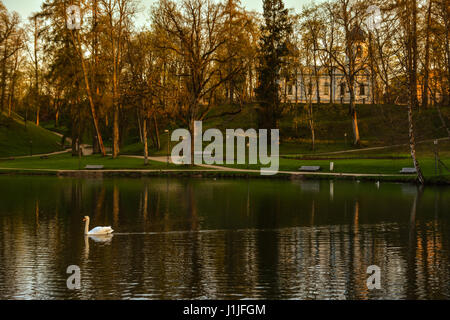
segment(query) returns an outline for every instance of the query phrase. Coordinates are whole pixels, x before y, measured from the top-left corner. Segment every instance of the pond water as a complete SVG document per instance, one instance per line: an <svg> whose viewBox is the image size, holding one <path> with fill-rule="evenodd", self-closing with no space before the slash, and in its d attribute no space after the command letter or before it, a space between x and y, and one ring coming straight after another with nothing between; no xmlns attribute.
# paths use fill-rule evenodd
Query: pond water
<svg viewBox="0 0 450 320"><path fill-rule="evenodd" d="M359 183L351 181L305 181L209 179L80 179L45 177L0 176L0 299L450 299L450 187L427 187L419 190L415 185L388 183ZM112 226L117 233L111 238L84 238L83 216L91 216L91 226ZM72 265L80 266L81 274L81 290L72 291L67 288L67 268ZM367 290L367 267L377 265L381 270L381 290Z"/></svg>

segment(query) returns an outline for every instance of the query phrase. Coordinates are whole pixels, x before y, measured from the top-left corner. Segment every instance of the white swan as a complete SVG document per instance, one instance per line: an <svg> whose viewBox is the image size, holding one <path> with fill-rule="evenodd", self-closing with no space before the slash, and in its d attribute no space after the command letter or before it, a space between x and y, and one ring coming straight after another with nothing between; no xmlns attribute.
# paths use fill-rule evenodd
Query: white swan
<svg viewBox="0 0 450 320"><path fill-rule="evenodd" d="M102 235L109 235L113 233L115 231L110 227L97 227L90 231L89 232L90 217L86 216L85 216L83 220L85 223L85 235L89 236Z"/></svg>

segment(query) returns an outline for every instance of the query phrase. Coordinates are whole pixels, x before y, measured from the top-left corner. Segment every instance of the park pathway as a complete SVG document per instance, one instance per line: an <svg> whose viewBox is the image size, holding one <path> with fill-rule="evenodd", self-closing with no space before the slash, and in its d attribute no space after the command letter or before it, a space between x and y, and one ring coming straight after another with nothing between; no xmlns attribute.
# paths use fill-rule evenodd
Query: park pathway
<svg viewBox="0 0 450 320"><path fill-rule="evenodd" d="M141 173L164 172L211 172L246 173L258 174L262 171L257 170L233 168L221 166L201 164L203 165L196 165L201 169L179 169L151 170L122 169L110 170L69 170L47 169L28 169L30 170L19 168L0 168L0 170L11 170L34 171L66 173L84 172L97 173L126 173ZM399 174L375 174L353 173L341 173L329 172L331 173L315 172L285 171L279 171L276 173L297 176L322 176L345 177L395 177L406 176ZM376 147L360 149L355 149L332 152L314 154L317 155L334 155L366 151L379 150L408 145L406 144L399 144L401 145L396 145L381 147ZM47 157L67 153L71 151L71 149L51 153L26 156L3 158L0 160L19 159L42 157ZM172 163L171 159L166 156L150 156L148 160L161 163ZM92 148L88 145L82 145L83 155L91 155ZM139 159L145 160L143 156L124 155L120 157ZM441 141L450 139L450 138L437 139ZM431 142L435 140L426 140L421 142ZM60 134L56 133L56 135L61 136Z"/></svg>
<svg viewBox="0 0 450 320"><path fill-rule="evenodd" d="M322 176L345 177L395 177L406 176L403 174L374 174L352 173L335 173L313 172L287 171L278 171L277 174L284 174L296 176ZM221 166L209 165L201 164L203 165L195 165L203 169L199 170L161 170L167 172L175 171L176 172L180 171L181 172L185 171L204 172L219 171L231 173L261 173L261 170L244 169L225 167ZM149 157L149 160L162 163L167 163L167 157ZM125 157L144 160L144 156L121 156ZM173 163L170 159L168 163ZM138 170L144 172L147 170Z"/></svg>
<svg viewBox="0 0 450 320"><path fill-rule="evenodd" d="M315 156L337 155L342 154L361 152L368 151L384 150L386 149L398 147L409 146L409 143L405 144L400 144L388 146L378 147L372 147L368 148L356 149L347 150L331 152L321 153L308 154L308 156L314 155ZM415 143L417 143L417 144L430 142L428 143L433 143L435 140L442 141L450 140L450 138L445 138L435 139L423 140Z"/></svg>

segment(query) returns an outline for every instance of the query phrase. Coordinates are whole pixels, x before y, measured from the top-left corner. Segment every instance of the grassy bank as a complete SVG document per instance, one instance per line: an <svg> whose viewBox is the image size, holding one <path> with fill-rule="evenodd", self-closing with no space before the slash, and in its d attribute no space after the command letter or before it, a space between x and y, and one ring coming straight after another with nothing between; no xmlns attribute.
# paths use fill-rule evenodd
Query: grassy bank
<svg viewBox="0 0 450 320"><path fill-rule="evenodd" d="M280 171L297 172L301 166L321 166L321 173L364 174L387 175L398 175L402 168L409 167L414 167L411 159L355 159L333 160L299 160L295 159L281 158L280 161ZM422 159L420 164L426 179L435 180L440 176L435 174L435 164L434 159ZM233 168L255 170L259 170L262 165L227 165L227 167ZM450 181L450 172L442 169L442 179ZM334 171L330 171L330 162L334 162ZM443 161L445 165L450 168L450 160Z"/></svg>
<svg viewBox="0 0 450 320"><path fill-rule="evenodd" d="M62 150L60 138L52 132L37 126L29 121L26 123L18 116L14 115L10 118L4 114L0 112L0 158L16 156L24 156L32 154L41 154L54 152Z"/></svg>
<svg viewBox="0 0 450 320"><path fill-rule="evenodd" d="M301 166L320 166L322 173L364 174L389 175L398 175L402 168L410 167L414 167L411 157L407 150L408 147L401 146L380 150L372 150L347 153L316 155L285 155L280 158L280 171L289 171L298 172ZM450 172L443 166L441 166L441 172L436 172L435 161L433 147L428 147L429 144L421 144L418 148L418 155L421 168L427 182L450 183ZM441 160L446 167L450 169L450 141L444 141L439 144L442 149L439 153ZM261 164L255 165L227 165L227 167L243 169L260 170ZM330 163L334 162L334 171L330 172ZM411 179L411 176L406 179Z"/></svg>
<svg viewBox="0 0 450 320"><path fill-rule="evenodd" d="M356 147L351 144L351 124L346 106L338 105L325 105L315 106L316 136L316 148L312 151L309 128L301 119L303 106L299 105L287 112L280 121L281 142L280 147L280 171L291 172L299 172L300 166L322 166L322 174L330 173L334 175L307 176L321 178L335 178L337 174L357 174L390 175L393 179L403 181L414 181L414 176L397 177L403 167L413 167L408 144L407 120L406 109L402 106L382 106L362 105L358 106L360 131L363 145ZM121 149L122 157L115 160L98 156L83 157L80 161L68 154L55 156L44 159L37 158L0 161L0 167L5 169L34 170L81 170L87 165L103 165L105 170L174 170L197 169L190 167L180 167L158 162L150 162L150 166L144 166L143 160L126 157L125 155L143 155L143 147L141 143L129 139ZM3 115L0 119L0 158L30 154L31 145L28 141L33 140L33 154L60 151L60 138L51 132L28 123L26 127L20 118L9 119ZM441 175L435 174L434 139L445 137L445 132L440 123L435 108L429 108L416 113L417 155L427 182L450 182L450 172L443 168ZM245 129L257 127L257 116L254 105L244 105L240 113L232 113L218 117L219 112L233 111L233 106L221 106L221 109L212 110L210 120L204 121L204 129L217 128L223 130L230 128L241 128ZM450 168L450 139L439 140L438 149L440 158L446 166ZM151 149L151 156L162 156L167 154L168 134L161 134L161 150ZM259 170L261 165L234 165L226 167L232 169ZM217 171L210 174L217 176L224 175L253 175L253 173L234 173ZM442 108L442 112L448 121L450 114L450 108ZM330 162L334 162L335 170L330 172ZM390 180L388 176L381 180ZM288 175L280 172L279 176Z"/></svg>
<svg viewBox="0 0 450 320"><path fill-rule="evenodd" d="M187 167L180 167L159 162L150 161L149 165L145 167L143 159L137 159L124 157L120 157L117 159L113 159L110 157L103 157L99 155L87 156L80 159L71 155L72 154L67 153L66 154L51 156L45 159L41 159L40 157L11 160L6 160L0 161L0 168L11 169L21 169L54 170L76 170L83 169L88 165L103 165L105 170L124 170L128 169L133 170L149 170L182 169Z"/></svg>
<svg viewBox="0 0 450 320"><path fill-rule="evenodd" d="M38 158L26 158L14 160L0 160L0 171L4 173L49 174L54 174L58 171L74 171L70 174L78 171L82 172L86 165L101 165L105 168L99 171L112 175L127 176L155 174L144 171L161 171L157 174L181 176L185 174L189 176L212 177L254 177L261 176L259 172L260 165L240 165L230 166L230 169L240 169L249 170L249 172L238 172L218 170L200 167L168 165L162 162L150 161L148 166L143 165L143 160L124 156L114 159L97 155L84 157L80 159L67 154L55 155L44 159ZM350 159L334 160L335 169L332 173L329 169L330 160L304 160L280 158L280 173L275 176L270 176L265 178L296 178L319 179L346 179L414 182L415 175L399 176L399 171L404 167L412 167L410 159ZM421 162L427 183L450 183L450 176L448 172L441 176L434 175L434 159L426 159ZM301 175L298 169L304 165L317 165L322 167L321 175ZM450 160L444 163L450 167ZM111 170L121 170L121 172L111 172ZM373 176L357 176L368 174Z"/></svg>
<svg viewBox="0 0 450 320"><path fill-rule="evenodd" d="M333 105L323 104L314 106L315 135L316 139L315 149L312 150L310 130L304 114L304 105L291 106L283 116L279 123L281 139L280 154L285 155L312 155L320 153L334 152L352 149L357 150L361 148L386 146L409 143L407 110L405 106L387 105L357 105L358 121L361 138L361 146L355 147L352 143L352 124L348 112L348 105ZM211 128L216 128L221 130L242 128L246 129L258 127L257 121L258 117L255 103L242 106L240 113L235 113L240 109L236 106L223 105L213 109L203 123L204 130ZM415 120L416 141L431 140L446 137L446 132L442 125L435 107L431 107L415 113ZM143 144L135 139L129 139L121 149L121 154L143 155ZM165 155L167 151L167 134L161 134L161 150L151 149L151 155ZM440 107L448 126L450 124L450 107ZM222 115L225 111L230 114ZM406 153L408 153L408 146L406 146ZM449 156L450 158L450 148L448 148Z"/></svg>

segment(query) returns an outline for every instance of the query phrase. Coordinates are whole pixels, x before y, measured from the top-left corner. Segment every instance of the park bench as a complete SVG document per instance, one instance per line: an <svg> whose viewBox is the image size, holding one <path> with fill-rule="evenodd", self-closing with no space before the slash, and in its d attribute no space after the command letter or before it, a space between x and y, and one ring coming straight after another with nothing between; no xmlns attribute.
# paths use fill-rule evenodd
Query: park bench
<svg viewBox="0 0 450 320"><path fill-rule="evenodd" d="M317 172L321 170L321 167L319 166L302 166L299 170L299 171L306 172Z"/></svg>
<svg viewBox="0 0 450 320"><path fill-rule="evenodd" d="M402 174L416 174L417 172L415 168L401 168L403 169L399 172Z"/></svg>
<svg viewBox="0 0 450 320"><path fill-rule="evenodd" d="M104 166L102 165L88 165L84 168L87 170L100 170L104 169Z"/></svg>

